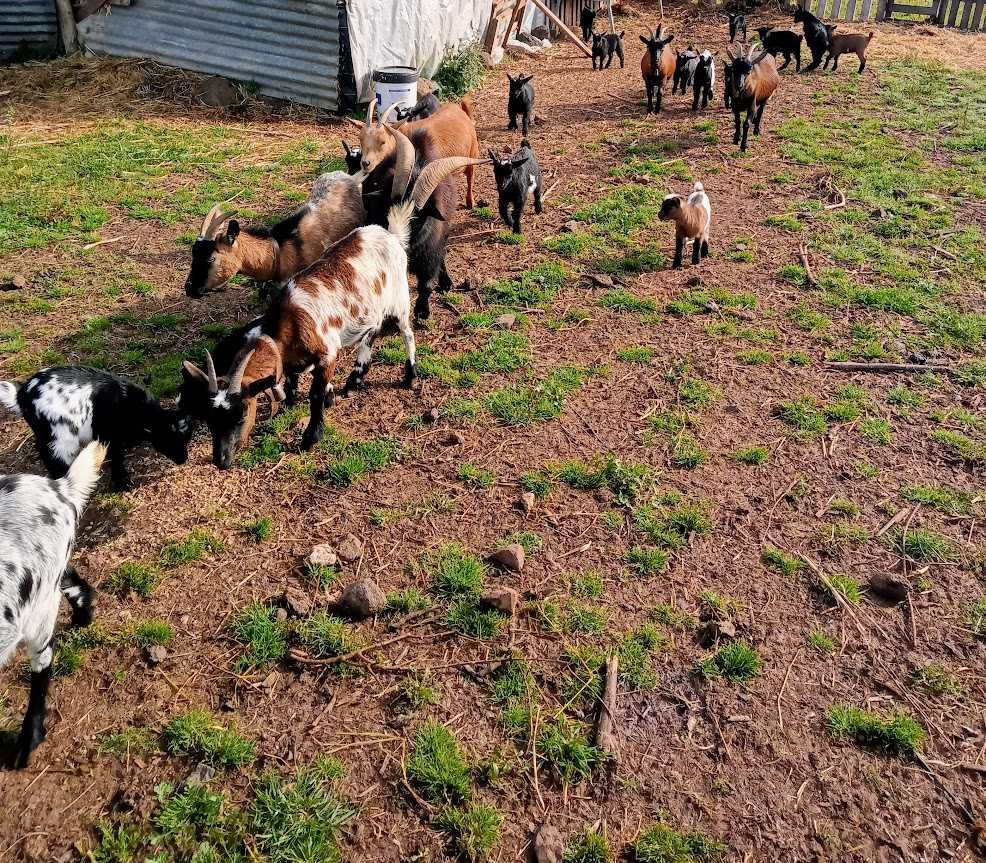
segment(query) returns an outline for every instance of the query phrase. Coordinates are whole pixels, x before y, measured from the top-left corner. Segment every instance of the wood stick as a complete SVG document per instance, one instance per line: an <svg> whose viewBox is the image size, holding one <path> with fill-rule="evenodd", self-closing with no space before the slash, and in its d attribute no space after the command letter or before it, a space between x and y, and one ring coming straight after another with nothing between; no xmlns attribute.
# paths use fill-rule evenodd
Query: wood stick
<svg viewBox="0 0 986 863"><path fill-rule="evenodd" d="M75 53L79 48L78 34L71 0L55 0L60 35L66 56Z"/></svg>
<svg viewBox="0 0 986 863"><path fill-rule="evenodd" d="M617 696L619 665L619 659L617 654L612 654L607 659L605 669L605 687L603 699L600 704L595 737L597 746L615 760L618 760L618 741L614 732L615 715L617 703Z"/></svg>
<svg viewBox="0 0 986 863"><path fill-rule="evenodd" d="M466 234L462 234L451 237L447 240L447 245L464 244L476 240L493 236L499 232L495 229L487 229L480 231Z"/></svg>
<svg viewBox="0 0 986 863"><path fill-rule="evenodd" d="M116 237L102 240L84 245L81 249L88 250L102 245L114 243L124 239L124 234Z"/></svg>
<svg viewBox="0 0 986 863"><path fill-rule="evenodd" d="M547 200L548 198L561 182L561 179L555 181L542 197L542 201Z"/></svg>
<svg viewBox="0 0 986 863"><path fill-rule="evenodd" d="M357 650L337 656L320 659L314 658L298 650L290 650L291 659L304 665L323 666L332 665L347 661L351 659L362 658L362 654L368 651L378 649L411 637L416 633L404 633L386 640L365 646Z"/></svg>
<svg viewBox="0 0 986 863"><path fill-rule="evenodd" d="M876 363L854 362L825 362L824 368L831 370L850 372L895 373L895 372L910 373L916 373L928 371L946 373L951 373L951 368L947 366L926 364L908 363Z"/></svg>
<svg viewBox="0 0 986 863"><path fill-rule="evenodd" d="M799 245L798 254L802 264L806 272L808 283L813 286L817 286L817 282L814 277L808 257L808 251L806 245L803 243Z"/></svg>
<svg viewBox="0 0 986 863"><path fill-rule="evenodd" d="M552 20L565 36L588 58L592 59L592 52L570 28L541 0L530 0L551 20Z"/></svg>

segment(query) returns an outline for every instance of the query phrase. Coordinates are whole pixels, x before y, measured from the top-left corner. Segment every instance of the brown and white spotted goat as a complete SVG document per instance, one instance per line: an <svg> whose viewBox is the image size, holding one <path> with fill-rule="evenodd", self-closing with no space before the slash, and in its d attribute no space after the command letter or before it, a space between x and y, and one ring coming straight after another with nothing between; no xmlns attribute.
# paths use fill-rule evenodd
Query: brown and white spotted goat
<svg viewBox="0 0 986 863"><path fill-rule="evenodd" d="M302 440L302 449L311 449L324 433L324 409L333 402L331 379L340 349L359 344L356 362L345 384L344 393L360 386L369 368L373 342L387 329L395 325L403 338L407 357L403 384L409 387L415 376L415 340L412 332L407 253L411 220L443 180L463 167L482 164L483 160L458 157L435 161L420 172L408 200L404 200L414 161L413 145L399 133L393 132L398 138L399 149L394 184L394 203L390 209L387 229L373 224L354 230L327 250L324 257L289 282L262 319L259 337L241 352L226 383L218 378L210 355L206 353L206 372L186 361L184 367L189 379L205 389L210 409L206 418L213 438L213 462L222 469L230 468L238 445L248 439L255 420L255 399L261 392L279 388L283 372L294 373L310 365L315 368L309 398L311 416Z"/></svg>

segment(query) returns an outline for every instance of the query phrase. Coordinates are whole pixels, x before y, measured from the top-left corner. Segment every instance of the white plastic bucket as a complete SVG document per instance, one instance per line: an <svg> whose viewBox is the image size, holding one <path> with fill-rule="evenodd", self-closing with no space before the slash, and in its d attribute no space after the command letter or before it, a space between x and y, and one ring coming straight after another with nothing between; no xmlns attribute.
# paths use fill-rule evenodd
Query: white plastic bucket
<svg viewBox="0 0 986 863"><path fill-rule="evenodd" d="M417 100L418 71L412 67L390 66L372 71L372 79L374 83L377 116L382 116L392 104L397 103L406 108L412 108Z"/></svg>

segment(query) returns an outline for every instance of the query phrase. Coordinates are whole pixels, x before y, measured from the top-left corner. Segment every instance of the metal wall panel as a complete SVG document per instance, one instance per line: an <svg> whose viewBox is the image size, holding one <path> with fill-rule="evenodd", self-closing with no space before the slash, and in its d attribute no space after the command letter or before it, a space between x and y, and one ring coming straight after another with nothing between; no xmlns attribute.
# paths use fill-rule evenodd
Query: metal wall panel
<svg viewBox="0 0 986 863"><path fill-rule="evenodd" d="M129 7L106 7L111 11L98 13L79 23L80 38L88 50L120 57L145 57L173 66L257 84L262 94L333 110L338 106L339 40L339 13L336 0L143 0Z"/></svg>
<svg viewBox="0 0 986 863"><path fill-rule="evenodd" d="M22 47L32 52L45 53L54 51L58 41L57 20L54 0L0 0L0 59L6 59L18 52Z"/></svg>

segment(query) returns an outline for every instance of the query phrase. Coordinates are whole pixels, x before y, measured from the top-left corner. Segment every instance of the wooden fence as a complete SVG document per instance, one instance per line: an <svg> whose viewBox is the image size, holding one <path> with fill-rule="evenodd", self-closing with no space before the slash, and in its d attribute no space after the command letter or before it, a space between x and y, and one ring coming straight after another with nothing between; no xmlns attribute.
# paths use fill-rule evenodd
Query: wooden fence
<svg viewBox="0 0 986 863"><path fill-rule="evenodd" d="M916 0L803 0L802 6L822 19L864 23L888 20L930 24L972 31L986 31L986 0L936 0L921 6Z"/></svg>

